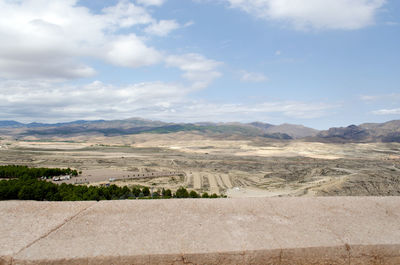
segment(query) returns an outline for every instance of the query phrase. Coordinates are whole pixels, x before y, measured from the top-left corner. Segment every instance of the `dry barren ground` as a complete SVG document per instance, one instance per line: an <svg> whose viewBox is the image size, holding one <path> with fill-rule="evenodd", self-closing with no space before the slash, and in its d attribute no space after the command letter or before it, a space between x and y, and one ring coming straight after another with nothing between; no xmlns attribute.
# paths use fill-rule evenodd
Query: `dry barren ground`
<svg viewBox="0 0 400 265"><path fill-rule="evenodd" d="M168 188L175 190L181 186L201 192L224 194L233 197L288 196L343 195L400 195L400 144L373 143L363 144L331 144L295 141L274 141L263 139L234 139L212 138L190 133L177 133L173 134L145 134L129 136L107 137L84 136L66 139L62 138L40 139L30 138L18 141L8 138L0 140L0 164L19 164L33 166L60 167L69 167L81 170L82 174L69 182L89 182L91 186L107 183L110 178L117 178L116 185L140 185L152 187L155 189ZM153 172L158 173L160 177L132 178L132 175L141 173L147 176ZM174 175L163 176L162 172L180 172Z"/></svg>

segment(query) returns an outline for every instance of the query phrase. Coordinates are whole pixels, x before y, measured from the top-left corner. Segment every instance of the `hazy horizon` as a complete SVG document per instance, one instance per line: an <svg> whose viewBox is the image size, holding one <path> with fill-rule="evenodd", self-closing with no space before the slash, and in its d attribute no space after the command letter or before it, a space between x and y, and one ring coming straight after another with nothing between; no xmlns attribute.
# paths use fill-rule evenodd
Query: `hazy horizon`
<svg viewBox="0 0 400 265"><path fill-rule="evenodd" d="M11 121L18 122L24 124L36 123L49 124L66 123L70 123L80 121L85 121L89 122L98 121L104 121L106 122L111 121L115 121L120 120L120 121L132 119L152 121L152 122L175 123L175 124L188 123L194 123L192 124L200 123L204 123L227 124L232 124L236 123L247 124L259 122L266 124L270 124L276 126L287 124L294 125L299 125L318 130L327 130L334 127L347 127L351 125L358 125L368 123L384 123L393 121L395 120L389 120L381 122L374 122L368 121L360 123L353 123L342 125L326 127L327 128L318 128L298 123L299 124L285 122L276 124L263 121L256 120L250 121L207 121L189 122L168 120L146 119L138 117L131 117L124 119L91 119L88 120L84 119L72 120L56 121L51 122L41 121L27 121L27 122L16 120L0 120L0 122Z"/></svg>

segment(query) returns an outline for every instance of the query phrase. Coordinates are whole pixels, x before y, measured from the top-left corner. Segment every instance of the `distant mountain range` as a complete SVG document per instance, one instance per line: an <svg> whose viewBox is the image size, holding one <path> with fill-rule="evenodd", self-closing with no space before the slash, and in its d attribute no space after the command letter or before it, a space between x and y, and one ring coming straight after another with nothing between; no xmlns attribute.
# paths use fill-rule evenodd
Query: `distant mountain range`
<svg viewBox="0 0 400 265"><path fill-rule="evenodd" d="M351 125L347 127L331 128L328 130L320 131L300 125L287 124L275 125L260 122L246 123L213 123L209 122L197 123L169 123L158 121L154 121L136 118L121 120L100 120L90 121L80 120L71 122L50 124L44 123L30 123L26 124L14 121L0 121L0 135L12 135L17 137L32 136L43 137L85 135L98 134L108 136L124 135L146 133L163 134L177 132L193 132L210 135L210 136L223 135L229 136L234 135L250 137L260 137L283 140L298 139L304 139L309 141L332 142L400 142L400 120L397 120L384 123L367 123L359 125Z"/></svg>
<svg viewBox="0 0 400 265"><path fill-rule="evenodd" d="M394 142L400 142L400 120L396 120L383 123L365 123L358 126L354 125L351 125L347 127L331 128L328 130L319 132L314 139L331 142Z"/></svg>
<svg viewBox="0 0 400 265"><path fill-rule="evenodd" d="M4 121L0 121L0 128L26 128L45 127L58 127L77 124L81 124L96 123L103 122L106 120L97 120L93 121L79 120L70 122L60 123L51 124L45 123L39 123L35 122L31 123L26 123L26 124L11 120L2 120Z"/></svg>

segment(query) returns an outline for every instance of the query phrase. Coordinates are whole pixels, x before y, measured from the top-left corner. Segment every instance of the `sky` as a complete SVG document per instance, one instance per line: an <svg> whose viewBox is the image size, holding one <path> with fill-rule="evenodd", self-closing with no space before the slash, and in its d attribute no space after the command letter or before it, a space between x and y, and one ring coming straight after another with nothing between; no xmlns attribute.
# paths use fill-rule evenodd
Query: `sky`
<svg viewBox="0 0 400 265"><path fill-rule="evenodd" d="M301 124L319 129L368 122L383 122L400 118L400 1L392 0L119 0L0 0L0 120L16 120L22 122L61 122L78 120L142 118L172 122L246 122L259 121L275 124L288 123Z"/></svg>

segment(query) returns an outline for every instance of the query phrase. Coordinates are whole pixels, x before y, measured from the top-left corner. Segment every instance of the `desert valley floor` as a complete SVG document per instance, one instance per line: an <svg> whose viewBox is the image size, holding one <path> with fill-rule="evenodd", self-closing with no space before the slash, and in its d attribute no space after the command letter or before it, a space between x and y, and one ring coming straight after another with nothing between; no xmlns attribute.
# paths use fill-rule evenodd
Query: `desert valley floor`
<svg viewBox="0 0 400 265"><path fill-rule="evenodd" d="M89 185L99 185L108 183L110 178L115 179L115 185L140 185L158 189L167 188L175 190L182 186L201 192L224 194L230 197L304 196L361 195L400 195L400 143L359 143L333 144L296 140L284 141L259 138L249 139L241 139L217 137L208 137L194 133L181 132L168 134L145 134L110 137L99 136L43 139L27 138L18 140L3 137L0 141L0 165L15 164L42 167L71 167L82 171L81 175L68 181L70 183L89 183ZM137 175L147 176L142 178L133 177Z"/></svg>

